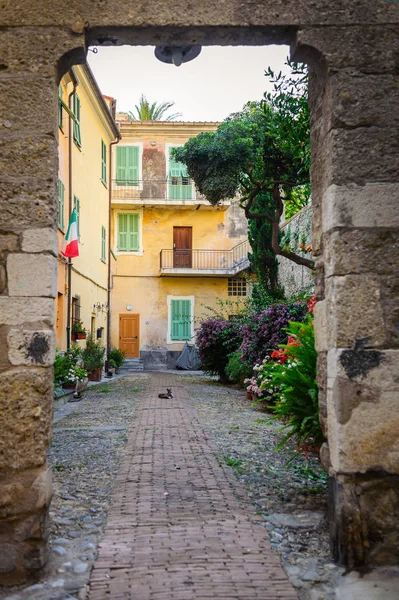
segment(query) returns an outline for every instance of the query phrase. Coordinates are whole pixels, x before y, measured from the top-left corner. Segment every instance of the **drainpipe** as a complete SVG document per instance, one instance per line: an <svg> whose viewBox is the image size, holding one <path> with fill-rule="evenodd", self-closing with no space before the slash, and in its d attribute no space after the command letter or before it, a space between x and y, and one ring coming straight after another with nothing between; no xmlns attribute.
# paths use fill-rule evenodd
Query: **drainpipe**
<svg viewBox="0 0 399 600"><path fill-rule="evenodd" d="M68 168L69 206L68 210L69 214L68 221L69 222L72 211L73 202L72 181L72 118L69 114L68 129L68 147L69 161ZM71 337L71 303L72 299L71 290L71 284L72 262L71 258L68 258L67 271L68 303L67 301L67 325L66 329L67 343L67 349L70 349ZM75 93L79 82L72 68L69 73L73 84L73 89L68 97L68 107L72 112L72 97Z"/></svg>
<svg viewBox="0 0 399 600"><path fill-rule="evenodd" d="M108 265L107 302L108 306L107 321L107 338L106 361L105 369L108 373L109 358L111 349L111 255L111 220L112 198L112 146L116 144L120 141L121 137L120 134L117 139L109 144L109 204L108 227Z"/></svg>

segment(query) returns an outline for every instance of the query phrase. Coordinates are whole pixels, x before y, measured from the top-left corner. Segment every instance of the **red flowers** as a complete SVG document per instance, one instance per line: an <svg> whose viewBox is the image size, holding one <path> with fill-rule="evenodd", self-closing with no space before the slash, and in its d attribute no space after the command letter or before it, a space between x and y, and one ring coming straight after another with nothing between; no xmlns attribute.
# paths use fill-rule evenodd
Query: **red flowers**
<svg viewBox="0 0 399 600"><path fill-rule="evenodd" d="M288 357L287 354L282 351L276 350L272 352L271 357L272 359L277 361L281 363L282 364L286 361Z"/></svg>
<svg viewBox="0 0 399 600"><path fill-rule="evenodd" d="M314 313L314 309L316 302L316 296L313 296L313 297L307 300L306 303L308 307L309 312L312 314Z"/></svg>

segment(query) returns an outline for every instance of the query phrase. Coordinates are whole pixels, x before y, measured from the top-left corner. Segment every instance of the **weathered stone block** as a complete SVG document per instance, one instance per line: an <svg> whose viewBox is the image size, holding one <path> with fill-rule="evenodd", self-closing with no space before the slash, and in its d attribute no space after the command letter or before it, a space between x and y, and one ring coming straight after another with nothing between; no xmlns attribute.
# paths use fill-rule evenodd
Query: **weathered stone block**
<svg viewBox="0 0 399 600"><path fill-rule="evenodd" d="M385 329L387 344L390 348L395 348L399 347L399 304L398 300L399 296L399 273L397 269L395 273L389 276L383 276L380 278L381 286L381 301L384 317Z"/></svg>
<svg viewBox="0 0 399 600"><path fill-rule="evenodd" d="M8 256L7 262L8 284L9 296L46 297L50 297L55 298L56 292L57 268L57 260L54 256L33 254L23 254L13 253Z"/></svg>
<svg viewBox="0 0 399 600"><path fill-rule="evenodd" d="M301 45L306 52L309 46L318 50L323 56L328 66L334 69L355 69L364 74L387 73L396 73L397 65L397 55L399 48L398 28L395 24L396 20L386 21L384 27L372 26L376 22L372 19L368 21L369 27L359 26L359 22L352 27L316 28L304 28L298 31L297 38L298 49L296 60L301 60ZM361 10L366 7L362 2Z"/></svg>
<svg viewBox="0 0 399 600"><path fill-rule="evenodd" d="M0 204L2 208L0 212L0 228L9 231L13 231L17 230L18 234L21 229L36 227L55 227L57 216L57 209L56 200L57 196L56 185L56 180L57 172L49 173L47 181L41 181L34 178L9 178L0 175Z"/></svg>
<svg viewBox="0 0 399 600"><path fill-rule="evenodd" d="M0 468L11 469L28 469L38 467L45 463L47 450L51 440L52 407L53 401L53 372L51 368L18 368L0 373L0 429L2 433L0 440Z"/></svg>
<svg viewBox="0 0 399 600"><path fill-rule="evenodd" d="M399 393L399 350L367 350L358 348L343 350L329 350L328 356L327 404L328 422L328 438L332 467L336 472L349 473L384 470L388 473L399 473L399 406L397 400Z"/></svg>
<svg viewBox="0 0 399 600"><path fill-rule="evenodd" d="M0 259L1 261L8 252L15 252L20 250L19 237L18 235L11 233L6 234L0 234Z"/></svg>
<svg viewBox="0 0 399 600"><path fill-rule="evenodd" d="M329 121L329 128L374 126L379 127L399 126L399 88L396 74L377 75L373 74L367 75L354 69L350 71L346 70L332 74L329 78L326 92L327 100L331 107L331 117Z"/></svg>
<svg viewBox="0 0 399 600"><path fill-rule="evenodd" d="M389 230L361 230L352 229L333 231L324 235L326 276L362 273L371 273L385 275L399 273L399 236L397 231Z"/></svg>
<svg viewBox="0 0 399 600"><path fill-rule="evenodd" d="M366 347L374 347L383 346L386 341L384 322L384 315L382 307L380 281L377 275L350 275L339 277L337 276L326 278L327 313L329 317L327 342L329 348L337 347L344 348L354 347L358 343L363 340Z"/></svg>
<svg viewBox="0 0 399 600"><path fill-rule="evenodd" d="M327 310L327 304L326 300L322 300L317 302L314 309L314 319L315 341L315 347L318 352L323 352L328 350L327 333L328 329Z"/></svg>
<svg viewBox="0 0 399 600"><path fill-rule="evenodd" d="M318 393L319 413L319 418L323 433L326 439L328 434L327 417L327 352L319 352L317 359L317 378L319 394Z"/></svg>
<svg viewBox="0 0 399 600"><path fill-rule="evenodd" d="M353 129L332 129L327 137L327 150L329 157L329 170L327 180L328 184L345 185L353 183L360 185L378 182L399 182L399 127L386 128L374 127L361 127Z"/></svg>
<svg viewBox="0 0 399 600"><path fill-rule="evenodd" d="M358 566L370 566L392 564L396 564L399 548L399 477L381 473L377 475L351 477L339 476L337 480L330 479L329 490L329 504L330 512L329 517L333 555L334 559L339 563L349 567Z"/></svg>
<svg viewBox="0 0 399 600"><path fill-rule="evenodd" d="M23 331L16 329L10 329L8 336L9 360L12 365L20 366L18 365L52 366L55 356L55 340L54 333L48 330L30 331Z"/></svg>
<svg viewBox="0 0 399 600"><path fill-rule="evenodd" d="M26 323L35 323L39 324L53 325L54 321L54 300L51 298L31 298L28 300L25 298L2 296L0 299L0 310L1 320L3 325L17 326Z"/></svg>
<svg viewBox="0 0 399 600"><path fill-rule="evenodd" d="M376 228L399 227L399 212L397 208L399 204L399 184L393 183L368 183L364 185L355 185L343 186L331 185L325 192L323 199L323 231L326 232L337 227Z"/></svg>
<svg viewBox="0 0 399 600"><path fill-rule="evenodd" d="M0 573L7 573L16 569L18 562L18 553L17 548L15 545L8 543L4 543L0 545Z"/></svg>
<svg viewBox="0 0 399 600"><path fill-rule="evenodd" d="M20 515L35 515L39 511L50 504L52 492L52 476L51 471L45 463L43 466L37 469L21 471L9 476L6 481L0 482L0 518L14 518ZM26 535L21 533L21 539L27 537L31 537L31 527Z"/></svg>
<svg viewBox="0 0 399 600"><path fill-rule="evenodd" d="M3 293L7 286L7 275L5 267L3 264L0 264L0 294L2 294Z"/></svg>
<svg viewBox="0 0 399 600"><path fill-rule="evenodd" d="M29 229L23 232L22 239L22 250L25 252L37 253L46 252L50 252L56 256L58 252L58 247L57 234L55 230L51 228L41 228L39 229Z"/></svg>
<svg viewBox="0 0 399 600"><path fill-rule="evenodd" d="M22 137L18 139L9 139L5 138L0 144L0 169L2 173L6 173L10 177L18 177L22 172L25 177L30 177L45 180L56 171L58 148L57 142L54 137L47 135L40 136L36 134L31 137ZM26 159L28 155L29 160Z"/></svg>
<svg viewBox="0 0 399 600"><path fill-rule="evenodd" d="M12 28L2 31L2 46L1 61L3 72L14 75L18 73L25 76L28 72L37 81L45 75L49 76L52 81L58 59L62 54L79 45L85 46L84 40L74 33L63 28L52 27L43 29L29 28L23 26L17 29ZM25 26L26 23L19 23ZM23 111L28 113L31 111Z"/></svg>

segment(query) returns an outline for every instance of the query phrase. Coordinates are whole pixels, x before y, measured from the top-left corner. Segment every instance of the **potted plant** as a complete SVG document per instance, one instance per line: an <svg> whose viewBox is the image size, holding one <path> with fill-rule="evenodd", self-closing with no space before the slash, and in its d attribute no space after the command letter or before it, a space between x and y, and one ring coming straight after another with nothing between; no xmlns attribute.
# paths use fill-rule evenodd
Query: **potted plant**
<svg viewBox="0 0 399 600"><path fill-rule="evenodd" d="M82 351L83 366L87 371L89 380L94 381L100 381L104 364L105 347L98 341L94 341L93 337L89 335L86 342L86 347Z"/></svg>
<svg viewBox="0 0 399 600"><path fill-rule="evenodd" d="M74 340L81 339L85 339L87 334L85 328L84 330L83 324L81 320L77 320L72 323L71 334L72 332L72 337Z"/></svg>
<svg viewBox="0 0 399 600"><path fill-rule="evenodd" d="M109 356L109 362L110 366L114 366L115 368L115 372L118 373L120 368L124 362L125 361L125 357L126 355L124 351L116 348L115 348L110 351Z"/></svg>

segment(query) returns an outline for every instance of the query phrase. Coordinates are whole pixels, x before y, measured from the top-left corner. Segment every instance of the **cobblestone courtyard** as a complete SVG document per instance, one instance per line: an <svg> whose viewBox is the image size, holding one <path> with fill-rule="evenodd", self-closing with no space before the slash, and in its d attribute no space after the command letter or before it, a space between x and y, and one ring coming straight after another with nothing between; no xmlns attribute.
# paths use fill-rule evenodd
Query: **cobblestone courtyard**
<svg viewBox="0 0 399 600"><path fill-rule="evenodd" d="M382 580L373 580L371 593L366 579L364 589L351 592L351 586L360 586L358 574L348 576L342 589L342 570L331 563L328 544L325 485L318 463L307 473L303 461L284 469L287 456L274 452L279 424L265 426L268 416L255 410L242 391L226 387L204 377L163 373L135 374L89 389L80 403L68 403L56 411L54 439L50 454L54 477L54 497L50 513L51 551L46 577L36 585L2 596L11 600L117 600L121 599L146 600L264 599L339 600L391 600L388 575L397 576L397 571L384 572ZM158 393L172 386L174 399L158 399Z"/></svg>

